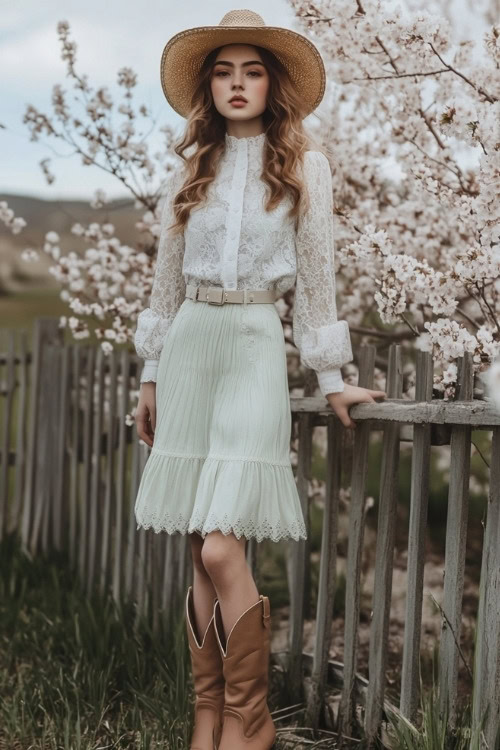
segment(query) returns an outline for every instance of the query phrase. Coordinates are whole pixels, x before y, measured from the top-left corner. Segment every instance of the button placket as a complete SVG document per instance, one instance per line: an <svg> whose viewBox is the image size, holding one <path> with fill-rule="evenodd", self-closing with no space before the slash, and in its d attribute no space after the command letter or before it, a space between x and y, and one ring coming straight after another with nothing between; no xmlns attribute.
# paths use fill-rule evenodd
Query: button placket
<svg viewBox="0 0 500 750"><path fill-rule="evenodd" d="M248 167L248 153L246 139L241 139L237 145L237 151L232 181L229 212L226 235L223 253L222 274L223 288L237 289L237 268L238 252L241 229L244 191L245 187Z"/></svg>

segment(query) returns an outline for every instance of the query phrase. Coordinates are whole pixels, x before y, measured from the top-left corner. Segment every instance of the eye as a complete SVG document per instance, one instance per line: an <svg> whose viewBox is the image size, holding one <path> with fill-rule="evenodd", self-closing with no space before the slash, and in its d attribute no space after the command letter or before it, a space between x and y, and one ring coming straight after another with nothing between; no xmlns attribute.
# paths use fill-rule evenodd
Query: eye
<svg viewBox="0 0 500 750"><path fill-rule="evenodd" d="M228 71L219 70L221 71L215 71L214 75L218 77L224 77L228 75ZM261 77L262 74L258 71L249 71L249 75L253 77Z"/></svg>

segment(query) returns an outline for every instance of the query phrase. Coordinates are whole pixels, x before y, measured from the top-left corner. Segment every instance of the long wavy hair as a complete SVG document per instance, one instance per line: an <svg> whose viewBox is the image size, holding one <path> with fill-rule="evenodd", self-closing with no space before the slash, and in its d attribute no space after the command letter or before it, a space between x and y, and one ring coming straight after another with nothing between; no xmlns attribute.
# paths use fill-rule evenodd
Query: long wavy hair
<svg viewBox="0 0 500 750"><path fill-rule="evenodd" d="M299 214L309 205L309 198L302 176L304 153L309 149L325 151L310 134L305 131L302 122L304 115L304 104L291 81L285 68L273 53L262 47L256 46L269 75L269 86L266 108L262 115L266 136L261 177L269 189L265 210L272 211L287 194L293 201L288 215L295 217L296 227ZM185 163L186 179L174 198L173 207L176 220L169 228L175 233L183 231L192 209L204 200L209 185L215 178L219 158L225 149L225 119L216 109L211 91L210 82L213 66L221 46L207 54L200 71L198 84L193 94L192 104L184 134L174 147L174 151ZM193 145L193 152L188 157L183 153Z"/></svg>

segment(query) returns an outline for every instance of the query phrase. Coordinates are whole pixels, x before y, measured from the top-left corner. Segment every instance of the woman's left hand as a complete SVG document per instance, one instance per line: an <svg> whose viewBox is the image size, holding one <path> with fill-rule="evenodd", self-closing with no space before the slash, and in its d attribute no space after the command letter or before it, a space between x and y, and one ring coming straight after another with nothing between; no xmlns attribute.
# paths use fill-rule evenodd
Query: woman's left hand
<svg viewBox="0 0 500 750"><path fill-rule="evenodd" d="M357 403L375 402L376 398L385 398L388 394L383 391L368 389L362 387L351 385L346 383L342 392L327 393L326 397L333 410L337 415L344 426L355 429L357 423L349 417L348 409L353 405Z"/></svg>

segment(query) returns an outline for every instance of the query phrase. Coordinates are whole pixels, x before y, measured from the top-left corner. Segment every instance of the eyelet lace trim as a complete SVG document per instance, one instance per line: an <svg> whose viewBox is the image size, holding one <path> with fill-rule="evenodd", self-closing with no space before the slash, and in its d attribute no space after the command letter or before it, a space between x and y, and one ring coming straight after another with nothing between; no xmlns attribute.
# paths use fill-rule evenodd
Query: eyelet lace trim
<svg viewBox="0 0 500 750"><path fill-rule="evenodd" d="M272 522L266 519L257 523L243 519L230 520L228 516L221 517L210 514L205 518L200 515L193 515L189 518L181 514L174 517L164 514L160 516L149 516L151 522L137 525L137 531L141 528L152 529L157 533L164 531L170 534L179 533L183 535L197 531L204 537L212 531L219 530L225 535L232 533L239 539L243 536L247 538L255 537L258 543L265 539L269 539L275 542L285 539L293 538L295 540L307 538L305 524L299 520L284 525L280 521Z"/></svg>

